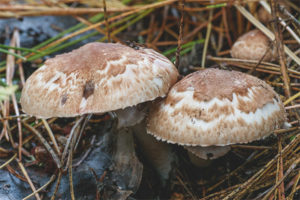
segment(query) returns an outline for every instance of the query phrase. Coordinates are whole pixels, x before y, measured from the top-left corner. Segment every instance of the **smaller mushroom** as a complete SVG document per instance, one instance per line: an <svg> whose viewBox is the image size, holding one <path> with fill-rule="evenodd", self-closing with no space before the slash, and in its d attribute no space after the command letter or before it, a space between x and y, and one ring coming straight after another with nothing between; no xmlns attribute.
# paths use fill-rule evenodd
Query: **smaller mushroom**
<svg viewBox="0 0 300 200"><path fill-rule="evenodd" d="M260 61L260 60L268 62L269 61L274 61L276 58L276 50L269 39L264 33L257 29L255 29L250 31L239 37L235 43L233 45L231 49L231 56L234 58L250 60L255 60Z"/></svg>
<svg viewBox="0 0 300 200"><path fill-rule="evenodd" d="M203 155L212 152L216 152L222 154L230 149L227 145L238 143L247 143L264 138L272 133L275 129L284 127L286 120L286 114L282 103L277 93L267 84L263 81L253 76L235 71L230 71L215 69L206 69L190 74L173 86L169 92L166 98L155 105L150 110L147 126L147 132L160 140L185 146L191 152L199 155L203 158L208 158L211 156ZM203 149L204 146L209 149Z"/></svg>

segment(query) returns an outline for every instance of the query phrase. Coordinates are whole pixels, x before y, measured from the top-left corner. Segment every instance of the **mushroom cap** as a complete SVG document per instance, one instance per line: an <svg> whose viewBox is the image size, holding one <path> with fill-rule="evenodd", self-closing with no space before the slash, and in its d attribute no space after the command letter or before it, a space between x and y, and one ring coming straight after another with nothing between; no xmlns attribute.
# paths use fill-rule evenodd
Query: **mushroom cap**
<svg viewBox="0 0 300 200"><path fill-rule="evenodd" d="M205 70L194 72L175 84L169 92L167 98L152 106L148 117L147 132L164 141L183 145L204 146L212 146L210 145L222 146L237 143L247 143L268 136L274 130L282 126L286 120L285 110L279 97L275 91L267 84L263 81L255 77L240 72L215 69L205 69Z"/></svg>
<svg viewBox="0 0 300 200"><path fill-rule="evenodd" d="M231 49L231 56L234 58L250 60L255 60L259 61L264 55L263 61L267 61L265 62L271 61L275 59L276 50L270 45L270 41L269 39L264 33L257 29L255 29L250 31L239 37L235 43L233 45Z"/></svg>
<svg viewBox="0 0 300 200"><path fill-rule="evenodd" d="M174 65L165 57L151 49L139 47L140 48L133 48L119 44L93 42L85 45L69 53L62 54L48 60L28 78L22 92L21 101L22 108L27 114L36 116L41 118L60 117L71 117L88 113L103 113L136 105L142 102L150 101L156 98L165 96L169 89L177 80L178 76L178 72Z"/></svg>

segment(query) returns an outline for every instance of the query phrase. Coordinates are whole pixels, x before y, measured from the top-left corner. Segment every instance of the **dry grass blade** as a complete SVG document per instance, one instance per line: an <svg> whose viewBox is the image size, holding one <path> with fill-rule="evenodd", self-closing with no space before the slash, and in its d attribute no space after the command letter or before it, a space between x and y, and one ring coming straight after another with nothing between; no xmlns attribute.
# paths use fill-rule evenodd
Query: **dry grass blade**
<svg viewBox="0 0 300 200"><path fill-rule="evenodd" d="M17 154L14 154L10 159L0 166L0 170L1 169L5 167L11 162L14 160L15 160L15 159L17 156Z"/></svg>
<svg viewBox="0 0 300 200"><path fill-rule="evenodd" d="M9 23L4 36L5 44L11 40L11 46L0 45L1 55L9 53L11 60L0 61L0 84L12 77L13 69L19 69L20 76L14 76L14 81L23 86L25 80L21 58L26 58L26 63L23 63L26 76L34 70L33 65L39 65L48 57L54 57L62 51L68 51L84 43L93 41L102 42L120 42L131 40L162 53L178 66L183 76L197 70L202 70L206 67L217 67L247 72L267 82L279 95L285 105L288 121L293 126L287 129L277 129L272 136L263 141L246 144L236 144L231 146L232 150L225 156L213 161L213 165L199 169L191 164L185 153L177 151L181 161L177 163L177 179L169 182L174 186L168 191L161 191L154 176L144 182L132 197L138 199L151 199L169 196L173 199L224 199L230 200L247 199L290 200L298 198L300 175L299 168L300 136L299 116L300 100L300 71L299 24L295 18L300 10L299 5L291 5L292 0L284 1L288 4L274 13L274 3L282 3L272 0L273 19L269 16L267 24L258 17L261 7L268 7L266 1L254 0L236 1L214 0L166 0L162 1L116 0L62 0L58 1L34 0L26 0L21 4L19 0L0 2L0 16L7 17L40 16L48 14L57 15L71 15L67 18L74 18L75 25L70 27L61 22L55 27L56 32L43 42L33 42L32 49L22 47L25 42L22 37L22 46L18 37L12 39L13 31ZM104 141L98 141L105 135L95 135L99 123L106 128L108 118L95 116L91 121L88 117L77 117L77 121L69 119L60 119L50 125L55 119L39 120L19 113L17 100L21 92L19 88L11 98L4 106L14 110L1 109L0 126L4 130L0 136L9 140L0 142L10 147L0 148L0 157L5 159L0 165L0 169L5 170L22 181L27 187L27 178L12 167L12 160L20 159L33 156L30 152L34 152L35 161L24 164L19 162L26 167L47 164L33 148L42 143L50 153L54 161L46 165L53 174L47 183L23 199L30 199L43 192L43 198L62 198L75 199L75 192L77 198L82 198L81 184L85 181L80 169L91 160L88 156L94 155L95 150L107 151ZM269 50L277 45L280 57L272 63L261 61L228 58L234 40L255 27L261 30L271 39ZM109 184L110 170L104 172L95 168L92 174L102 174L97 187L104 187ZM106 198L105 191L97 189L96 199ZM70 190L70 194L61 194L62 187ZM44 180L32 178L35 186ZM17 24L24 24L30 17L26 17ZM272 23L278 23L277 27L270 32ZM27 34L25 29L18 27L22 32L21 37ZM21 122L25 130L18 134ZM40 39L38 34L31 34L33 39ZM45 188L51 191L50 195L45 193ZM48 135L44 136L41 130L47 131ZM289 85L288 93L283 91ZM55 181L56 186L48 187ZM90 127L84 127L89 121ZM115 1L119 5L111 5ZM66 174L68 179L62 179ZM102 155L97 154L102 160Z"/></svg>
<svg viewBox="0 0 300 200"><path fill-rule="evenodd" d="M181 0L180 2L179 0L179 6L181 9L181 14L179 26L179 33L178 40L178 44L176 52L176 58L175 65L177 69L179 69L180 59L181 43L182 45L183 39L183 31L184 15L184 8L185 0Z"/></svg>
<svg viewBox="0 0 300 200"><path fill-rule="evenodd" d="M278 17L278 21L279 20L281 25L289 31L289 32L300 45L300 39L297 35L286 23L281 17ZM260 1L260 4L266 9L268 13L271 13L271 9L269 5L266 1ZM295 19L294 18L290 13L289 17L290 15L291 19ZM298 21L297 19L296 21ZM285 10L286 12L286 9Z"/></svg>
<svg viewBox="0 0 300 200"><path fill-rule="evenodd" d="M55 200L56 195L57 191L58 191L62 176L62 170L59 170L59 172L56 185L55 188L55 189L51 198L51 200Z"/></svg>
<svg viewBox="0 0 300 200"><path fill-rule="evenodd" d="M279 14L278 14L276 2L273 0L271 0L271 8L273 20L275 20L275 23L273 23L275 34L275 38L276 42L277 52L279 56L279 60L281 68L281 72L283 77L284 83L284 90L286 98L291 96L290 85L290 79L287 72L286 60L283 48L283 38L282 33L277 23L277 19L279 18Z"/></svg>
<svg viewBox="0 0 300 200"><path fill-rule="evenodd" d="M284 104L285 105L289 104L291 102L299 97L300 97L300 92L298 92L298 93L294 95L285 101Z"/></svg>
<svg viewBox="0 0 300 200"><path fill-rule="evenodd" d="M51 140L53 144L57 154L58 154L60 157L61 153L60 151L57 143L53 133L48 123L45 119L42 119L42 123L43 123L46 129Z"/></svg>
<svg viewBox="0 0 300 200"><path fill-rule="evenodd" d="M246 60L233 58L217 57L208 56L207 59L214 61L218 63L226 63L229 65L235 65L235 66L244 68L251 69L256 66L256 71L263 71L269 73L276 74L280 75L280 66L276 64L266 62L262 62L258 63L258 61L252 60ZM295 79L300 79L300 72L292 69L288 69L288 70L290 77L297 78Z"/></svg>
<svg viewBox="0 0 300 200"><path fill-rule="evenodd" d="M297 159L297 160L293 162L293 163L288 169L282 178L279 180L278 181L271 189L264 197L263 200L265 200L269 199L269 198L272 193L284 180L292 171L293 170L296 168L300 161L300 158ZM283 199L286 199L284 198L286 197L282 196ZM279 199L281 199L280 197Z"/></svg>
<svg viewBox="0 0 300 200"><path fill-rule="evenodd" d="M61 162L63 167L65 160L68 154L70 154L69 155L73 153L73 148L70 148L71 144L73 140L76 140L79 130L80 124L85 117L86 116L81 116L76 122L73 126L70 133L66 144L62 155L61 158ZM70 161L68 158L68 161L64 170L65 172L68 167L69 167L68 162ZM67 157L70 158L70 156Z"/></svg>
<svg viewBox="0 0 300 200"><path fill-rule="evenodd" d="M26 123L27 122L22 121L23 124L25 128L26 128L33 133L34 133L34 135L38 137L38 138L45 147L52 157L56 164L59 169L62 167L61 163L58 157L52 148L49 144L39 132L33 127Z"/></svg>
<svg viewBox="0 0 300 200"><path fill-rule="evenodd" d="M205 39L205 41L203 51L202 58L201 67L204 68L205 68L206 55L207 53L208 45L210 37L212 25L213 11L214 10L210 10L209 12L209 16L207 28Z"/></svg>
<svg viewBox="0 0 300 200"><path fill-rule="evenodd" d="M226 200L237 199L241 198L248 189L253 186L254 183L266 173L268 172L274 163L275 163L279 156L279 154L278 154L270 161L254 175L244 183L238 188L233 191L223 199ZM289 151L295 146L299 145L300 139L300 134L298 134L293 141L284 148L284 149L279 153L284 154Z"/></svg>
<svg viewBox="0 0 300 200"><path fill-rule="evenodd" d="M295 199L293 198L295 193L297 190L297 185L298 187L298 191L299 189L299 188L298 184L300 179L300 170L298 170L298 173L296 177L295 176L296 179L293 186L292 190L289 196L288 197L289 200Z"/></svg>
<svg viewBox="0 0 300 200"><path fill-rule="evenodd" d="M39 192L43 190L47 187L48 187L49 183L50 184L55 180L56 176L54 175L52 175L47 183L45 184L37 190L24 198L21 200L26 200L32 197L38 193Z"/></svg>
<svg viewBox="0 0 300 200"><path fill-rule="evenodd" d="M105 22L106 26L106 34L108 42L111 42L110 37L110 30L109 26L108 15L106 7L106 0L103 0L104 17Z"/></svg>
<svg viewBox="0 0 300 200"><path fill-rule="evenodd" d="M108 22L112 22L114 21L125 17L139 12L145 10L153 8L158 8L163 6L168 5L176 1L177 0L166 0L166 1L154 3L149 5L142 6L131 11L126 12L116 16L112 17L108 19ZM63 42L76 36L86 32L90 30L94 29L104 24L105 22L106 21L102 21L92 25L72 33L51 43L40 49L38 49L42 51L52 46L54 46ZM34 55L33 53L28 55L25 57L27 58L31 56Z"/></svg>
<svg viewBox="0 0 300 200"><path fill-rule="evenodd" d="M41 199L39 195L36 191L36 189L29 176L25 168L22 163L23 162L18 161L18 164L22 172L31 188L33 192L34 193L37 200L41 200Z"/></svg>
<svg viewBox="0 0 300 200"><path fill-rule="evenodd" d="M282 150L282 135L280 134L276 137L278 137L278 155L279 155L277 160L277 164L276 181L276 185L277 185L283 177L283 160L281 152ZM275 192L274 196L276 196L276 191L278 194L278 200L285 199L284 191L284 183L282 182L280 186Z"/></svg>
<svg viewBox="0 0 300 200"><path fill-rule="evenodd" d="M9 6L3 5L0 4L0 9L1 13L0 14L0 18L11 18L27 16L36 16L53 15L57 16L68 15L76 15L93 14L102 13L104 12L104 8L75 8L67 7L63 8L59 7L44 7L46 6L41 7L35 6L17 5L13 5ZM124 12L136 9L136 7L124 7L122 8L111 8L107 9L107 12Z"/></svg>
<svg viewBox="0 0 300 200"><path fill-rule="evenodd" d="M73 152L70 152L69 155L70 159L70 163L68 168L69 174L69 181L70 185L69 183L70 189L71 199L74 200L75 200L74 188L73 183L72 169L72 165L73 159L72 160L73 156Z"/></svg>

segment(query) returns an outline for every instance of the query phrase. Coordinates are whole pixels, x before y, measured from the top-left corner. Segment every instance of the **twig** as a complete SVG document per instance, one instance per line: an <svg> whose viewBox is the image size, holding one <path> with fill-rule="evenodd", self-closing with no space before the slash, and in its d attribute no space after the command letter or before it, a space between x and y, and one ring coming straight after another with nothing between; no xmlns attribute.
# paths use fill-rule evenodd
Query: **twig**
<svg viewBox="0 0 300 200"><path fill-rule="evenodd" d="M294 194L297 190L297 186L300 179L300 170L298 170L298 175L297 173L296 181L295 181L291 192L289 196L287 197L291 200L295 198L293 198L294 196Z"/></svg>
<svg viewBox="0 0 300 200"><path fill-rule="evenodd" d="M278 154L270 161L254 175L249 179L245 182L238 188L233 191L222 200L226 200L237 199L241 198L242 194L248 189L261 177L266 173L269 171L272 166L276 161L276 160L279 156L279 154ZM281 152L283 154L288 151L296 145L299 144L300 138L300 134L298 134L293 141L284 148ZM238 192L240 192L239 196L238 193Z"/></svg>
<svg viewBox="0 0 300 200"><path fill-rule="evenodd" d="M103 0L103 4L104 16L106 27L106 34L108 42L111 42L110 37L110 31L108 17L106 6L106 0Z"/></svg>
<svg viewBox="0 0 300 200"><path fill-rule="evenodd" d="M283 40L282 33L277 23L277 18L278 20L279 16L277 9L277 6L274 0L271 0L271 10L272 16L275 21L275 23L273 23L274 27L276 43L277 48L277 52L279 56L279 60L281 68L281 72L283 77L284 85L284 90L286 98L291 96L290 87L290 79L287 72L286 61L286 60L283 48Z"/></svg>
<svg viewBox="0 0 300 200"><path fill-rule="evenodd" d="M91 151L92 149L92 147L91 147L86 151L85 153L84 151L84 155L80 158L78 162L73 165L73 167L76 167L80 165L87 157ZM95 143L94 142L96 137L97 136L93 135L91 140L90 145L91 146Z"/></svg>
<svg viewBox="0 0 300 200"><path fill-rule="evenodd" d="M56 194L58 190L61 180L62 176L62 170L59 170L59 172L56 185L55 188L55 189L51 198L51 200L55 200Z"/></svg>
<svg viewBox="0 0 300 200"><path fill-rule="evenodd" d="M54 150L55 149L57 154L60 156L61 156L61 152L60 151L57 143L53 133L48 123L45 119L42 119L42 122L44 125L51 140L54 146Z"/></svg>
<svg viewBox="0 0 300 200"><path fill-rule="evenodd" d="M5 167L17 157L17 154L14 154L10 159L0 166L0 170L1 169Z"/></svg>
<svg viewBox="0 0 300 200"><path fill-rule="evenodd" d="M24 176L26 177L27 181L31 188L37 200L41 200L40 196L39 195L36 191L36 189L31 180L25 168L22 163L23 162L18 161L18 164Z"/></svg>
<svg viewBox="0 0 300 200"><path fill-rule="evenodd" d="M62 165L64 165L65 159L68 153L68 150L70 154L71 153L73 152L72 149L70 151L69 148L70 144L73 138L75 133L79 131L76 131L81 122L84 118L85 117L84 115L80 117L73 126L71 130L66 144L62 155L61 160Z"/></svg>
<svg viewBox="0 0 300 200"><path fill-rule="evenodd" d="M285 22L281 17L278 17L278 19L280 22L282 26L286 28L289 33L290 31L290 33L299 44L300 44L300 39L297 35ZM268 13L271 13L271 9L269 5L266 1L260 1L260 3ZM295 18L291 14L287 12L291 18L292 19L294 20ZM295 21L299 23L297 19Z"/></svg>
<svg viewBox="0 0 300 200"><path fill-rule="evenodd" d="M207 28L205 39L203 50L202 58L201 67L204 68L205 68L206 55L207 53L208 45L211 32L212 24L213 13L213 9L209 11L209 16Z"/></svg>
<svg viewBox="0 0 300 200"><path fill-rule="evenodd" d="M73 8L67 7L63 8L59 7L41 7L37 6L19 5L13 5L8 6L4 5L0 5L0 17L3 18L7 18L27 16L32 16L53 15L59 16L66 15L76 15L91 14L95 14L104 12L104 8ZM138 8L133 6L134 7L115 8L111 8L106 11L108 12L123 12L133 10Z"/></svg>
<svg viewBox="0 0 300 200"><path fill-rule="evenodd" d="M299 164L300 160L300 158L297 159L297 160L293 162L293 163L289 168L284 175L272 188L266 195L263 199L263 200L267 200L268 198L271 194L284 180L292 171Z"/></svg>
<svg viewBox="0 0 300 200"><path fill-rule="evenodd" d="M178 0L167 0L162 2L157 2L152 4L139 7L131 11L129 11L125 13L123 13L114 17L109 18L108 21L110 22L123 18L132 14L134 14L141 11L153 8L156 8L170 4ZM102 25L105 23L103 21L96 23L88 27L81 29L66 36L57 40L54 42L39 49L41 51L46 49L50 47L56 46L56 45L61 43L69 39L86 32ZM26 56L27 59L29 57L35 54L31 53ZM20 62L19 60L18 62Z"/></svg>
<svg viewBox="0 0 300 200"><path fill-rule="evenodd" d="M286 105L288 104L297 98L300 97L300 92L298 92L298 93L287 99L283 104Z"/></svg>
<svg viewBox="0 0 300 200"><path fill-rule="evenodd" d="M71 199L74 200L75 200L74 188L73 184L72 169L72 162L73 152L70 152L69 156L70 158L70 162L68 170L69 168L69 180L70 184L69 187L70 185L70 189Z"/></svg>
<svg viewBox="0 0 300 200"><path fill-rule="evenodd" d="M281 152L282 150L282 137L280 133L277 137L278 139L278 154L279 154L277 162L277 167L276 180L276 184L278 184L279 180L281 180L283 176L283 160ZM278 191L278 198L279 200L284 199L285 199L284 190L284 184L283 181L280 187L277 191ZM273 195L276 196L276 194Z"/></svg>
<svg viewBox="0 0 300 200"><path fill-rule="evenodd" d="M59 169L62 167L61 163L58 157L49 144L37 130L28 124L26 122L22 121L23 124L25 128L26 128L36 135L47 150L49 152L56 164Z"/></svg>
<svg viewBox="0 0 300 200"><path fill-rule="evenodd" d="M77 140L74 148L74 150L75 152L77 148L79 143L84 130L86 126L86 125L92 116L94 114L90 114L86 115L86 116L82 125L80 131L78 138L79 139L75 139Z"/></svg>
<svg viewBox="0 0 300 200"><path fill-rule="evenodd" d="M26 200L37 194L39 192L44 189L51 183L55 180L56 176L54 175L53 174L50 178L50 180L45 184L37 190L24 198L22 199L25 200Z"/></svg>
<svg viewBox="0 0 300 200"><path fill-rule="evenodd" d="M183 29L184 13L184 6L185 0L181 0L179 5L181 8L181 14L179 30L178 45L176 53L176 58L175 65L177 69L179 69L180 59L181 44L183 39ZM181 7L180 5L181 3Z"/></svg>

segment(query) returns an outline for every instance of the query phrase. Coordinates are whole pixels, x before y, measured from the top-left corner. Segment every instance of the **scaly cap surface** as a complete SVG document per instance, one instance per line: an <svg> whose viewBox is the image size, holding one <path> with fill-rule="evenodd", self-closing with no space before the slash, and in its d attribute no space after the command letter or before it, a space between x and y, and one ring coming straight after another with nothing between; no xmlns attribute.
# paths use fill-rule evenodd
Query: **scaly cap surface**
<svg viewBox="0 0 300 200"><path fill-rule="evenodd" d="M247 143L264 137L272 133L272 131L282 126L286 119L284 107L275 91L267 84L263 81L255 77L236 71L229 71L214 69L206 69L204 70L195 72L187 76L173 86L164 100L156 104L150 109L150 113L148 117L147 132L162 140L183 145L204 146L209 146L213 145L222 146L237 143Z"/></svg>
<svg viewBox="0 0 300 200"><path fill-rule="evenodd" d="M90 113L102 113L127 107L136 105L142 102L149 101L159 97L165 96L171 86L177 81L178 73L176 68L167 58L151 49L143 48L131 48L127 46L119 44L93 42L85 45L69 53L66 53L47 60L44 65L33 73L27 80L22 92L21 101L23 110L28 114L43 118L56 117L70 117Z"/></svg>

